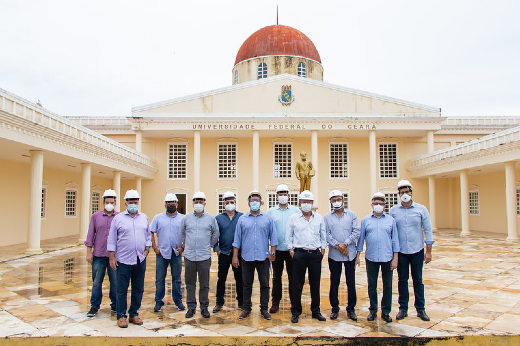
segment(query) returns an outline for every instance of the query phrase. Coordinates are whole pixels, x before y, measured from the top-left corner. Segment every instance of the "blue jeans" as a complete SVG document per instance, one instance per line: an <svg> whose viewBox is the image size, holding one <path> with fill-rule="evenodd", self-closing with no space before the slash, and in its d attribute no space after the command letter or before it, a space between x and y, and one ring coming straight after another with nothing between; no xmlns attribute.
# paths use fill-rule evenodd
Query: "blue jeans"
<svg viewBox="0 0 520 346"><path fill-rule="evenodd" d="M117 285L116 280L116 272L109 266L109 257L99 257L93 256L92 269L92 279L93 283L90 303L92 308L99 309L102 299L102 286L106 271L108 274L110 286L109 295L111 302L111 308L115 310L116 308L116 289Z"/></svg>
<svg viewBox="0 0 520 346"><path fill-rule="evenodd" d="M116 271L117 275L117 319L123 317L127 317L126 313L127 307L127 294L129 285L131 279L131 304L128 313L130 317L139 316L137 312L140 308L144 289L144 282L146 267L146 258L143 262L139 263L139 259L137 259L137 264L133 265L127 265L117 261L118 266Z"/></svg>
<svg viewBox="0 0 520 346"><path fill-rule="evenodd" d="M172 249L171 259L165 259L161 254L156 254L156 278L155 283L156 289L155 300L157 304L164 305L163 299L165 295L165 280L167 273L168 266L170 266L172 281L172 297L175 304L178 305L182 302L181 279L182 261L182 255L176 256Z"/></svg>
<svg viewBox="0 0 520 346"><path fill-rule="evenodd" d="M425 309L424 286L422 281L422 277L424 257L424 249L414 254L406 254L398 253L398 266L397 270L398 274L398 289L399 297L398 295L399 309L401 310L408 311L409 293L408 282L410 270L412 276L415 299L415 307L417 312L424 311Z"/></svg>

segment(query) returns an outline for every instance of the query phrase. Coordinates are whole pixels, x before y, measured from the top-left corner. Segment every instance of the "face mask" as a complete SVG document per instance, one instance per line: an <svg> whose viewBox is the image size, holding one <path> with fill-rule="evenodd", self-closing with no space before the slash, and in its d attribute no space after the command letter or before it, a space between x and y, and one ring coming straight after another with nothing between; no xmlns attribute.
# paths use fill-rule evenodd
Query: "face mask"
<svg viewBox="0 0 520 346"><path fill-rule="evenodd" d="M258 211L260 208L260 202L250 202L250 205L251 211Z"/></svg>
<svg viewBox="0 0 520 346"><path fill-rule="evenodd" d="M308 203L302 203L301 206L301 210L304 212L310 212L312 209L312 204Z"/></svg>
<svg viewBox="0 0 520 346"><path fill-rule="evenodd" d="M130 213L136 213L138 210L138 205L136 204L129 204L127 207L127 211Z"/></svg>
<svg viewBox="0 0 520 346"><path fill-rule="evenodd" d="M382 205L374 205L373 207L373 211L377 214L379 214L383 212L384 210L384 206Z"/></svg>
<svg viewBox="0 0 520 346"><path fill-rule="evenodd" d="M225 207L226 211L229 211L230 212L235 210L235 204L233 203L228 203L230 204L226 204Z"/></svg>
<svg viewBox="0 0 520 346"><path fill-rule="evenodd" d="M288 196L279 196L278 198L279 204L284 205L288 203Z"/></svg>
<svg viewBox="0 0 520 346"><path fill-rule="evenodd" d="M168 205L167 207L167 211L168 213L172 213L172 214L176 212L177 208L176 210L176 206L172 205Z"/></svg>
<svg viewBox="0 0 520 346"><path fill-rule="evenodd" d="M202 213L204 210L204 205L202 204L195 204L194 207L194 211L197 213Z"/></svg>
<svg viewBox="0 0 520 346"><path fill-rule="evenodd" d="M404 203L408 203L411 199L411 196L407 194L404 194L400 197L401 199Z"/></svg>
<svg viewBox="0 0 520 346"><path fill-rule="evenodd" d="M106 204L104 208L107 212L112 212L114 209L114 205L112 204Z"/></svg>
<svg viewBox="0 0 520 346"><path fill-rule="evenodd" d="M335 202L332 203L333 209L337 210L341 208L342 208L343 204L343 202L339 201Z"/></svg>

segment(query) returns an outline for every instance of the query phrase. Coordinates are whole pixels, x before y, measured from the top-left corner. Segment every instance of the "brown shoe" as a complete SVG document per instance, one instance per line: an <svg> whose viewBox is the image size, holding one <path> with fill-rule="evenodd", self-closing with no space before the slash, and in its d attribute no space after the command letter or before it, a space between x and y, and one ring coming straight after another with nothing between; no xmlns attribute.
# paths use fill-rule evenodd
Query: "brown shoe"
<svg viewBox="0 0 520 346"><path fill-rule="evenodd" d="M269 313L277 313L279 310L279 305L280 304L276 303L277 304L273 303L269 311Z"/></svg>
<svg viewBox="0 0 520 346"><path fill-rule="evenodd" d="M131 317L129 318L129 322L134 324L137 325L143 325L143 321L137 316L133 317Z"/></svg>
<svg viewBox="0 0 520 346"><path fill-rule="evenodd" d="M218 304L213 308L213 313L216 313L222 310L223 306Z"/></svg>
<svg viewBox="0 0 520 346"><path fill-rule="evenodd" d="M120 317L117 322L117 325L121 328L126 328L128 327L128 323L125 317Z"/></svg>
<svg viewBox="0 0 520 346"><path fill-rule="evenodd" d="M261 316L267 320L271 320L271 316L267 310L261 310Z"/></svg>
<svg viewBox="0 0 520 346"><path fill-rule="evenodd" d="M244 319L248 317L249 317L249 316L251 312L251 310L243 310L240 316L239 315L239 319Z"/></svg>

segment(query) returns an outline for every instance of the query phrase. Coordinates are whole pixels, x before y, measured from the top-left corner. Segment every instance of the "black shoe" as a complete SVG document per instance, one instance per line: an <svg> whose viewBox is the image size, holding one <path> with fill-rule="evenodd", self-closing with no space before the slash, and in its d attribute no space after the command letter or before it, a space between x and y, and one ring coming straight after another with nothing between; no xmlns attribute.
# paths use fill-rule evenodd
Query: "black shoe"
<svg viewBox="0 0 520 346"><path fill-rule="evenodd" d="M404 310L399 310L399 312L396 316L396 320L401 320L407 317L408 316L406 311Z"/></svg>
<svg viewBox="0 0 520 346"><path fill-rule="evenodd" d="M374 312L370 312L368 316L367 317L367 321L374 321L376 316L376 313Z"/></svg>
<svg viewBox="0 0 520 346"><path fill-rule="evenodd" d="M299 319L299 316L297 315L293 315L291 318L291 322L294 323L298 323Z"/></svg>
<svg viewBox="0 0 520 346"><path fill-rule="evenodd" d="M180 303L176 304L178 310L181 311L185 310L185 307L181 301Z"/></svg>
<svg viewBox="0 0 520 346"><path fill-rule="evenodd" d="M201 308L201 313L204 318L210 318L210 314L207 308Z"/></svg>
<svg viewBox="0 0 520 346"><path fill-rule="evenodd" d="M213 313L216 313L222 310L223 306L219 304L218 305L217 303L213 309Z"/></svg>
<svg viewBox="0 0 520 346"><path fill-rule="evenodd" d="M97 314L98 310L98 309L91 307L87 314L87 317L93 317Z"/></svg>
<svg viewBox="0 0 520 346"><path fill-rule="evenodd" d="M313 313L312 316L312 318L317 319L319 321L326 321L326 318L320 313Z"/></svg>
<svg viewBox="0 0 520 346"><path fill-rule="evenodd" d="M195 309L188 309L188 310L185 315L186 318L190 318L194 316L195 312Z"/></svg>
<svg viewBox="0 0 520 346"><path fill-rule="evenodd" d="M354 321L357 321L357 317L354 311L350 312L347 312L347 314L348 318L349 318Z"/></svg>
<svg viewBox="0 0 520 346"><path fill-rule="evenodd" d="M267 310L261 310L261 315L264 319L269 320L271 320L272 317L271 316Z"/></svg>
<svg viewBox="0 0 520 346"><path fill-rule="evenodd" d="M421 318L421 320L426 321L430 321L430 318L429 317L424 310L417 312L417 316Z"/></svg>
<svg viewBox="0 0 520 346"><path fill-rule="evenodd" d="M336 312L332 312L330 315L330 319L333 320L337 319L338 317L338 313Z"/></svg>
<svg viewBox="0 0 520 346"><path fill-rule="evenodd" d="M163 305L157 302L154 307L153 311L156 312L160 312L162 310L163 306Z"/></svg>
<svg viewBox="0 0 520 346"><path fill-rule="evenodd" d="M111 307L111 314L117 314L117 311L115 307Z"/></svg>
<svg viewBox="0 0 520 346"><path fill-rule="evenodd" d="M381 313L381 318L388 323L392 322L392 319L389 314L387 314Z"/></svg>

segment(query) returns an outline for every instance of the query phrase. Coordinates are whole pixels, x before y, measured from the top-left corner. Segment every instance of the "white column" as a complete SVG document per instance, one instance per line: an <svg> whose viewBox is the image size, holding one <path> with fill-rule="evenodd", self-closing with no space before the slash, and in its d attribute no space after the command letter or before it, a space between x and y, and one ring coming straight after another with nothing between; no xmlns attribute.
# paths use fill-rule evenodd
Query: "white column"
<svg viewBox="0 0 520 346"><path fill-rule="evenodd" d="M314 208L319 208L318 184L319 178L318 179L319 174L318 169L318 130L311 130L311 162L315 170L315 176L311 180L311 191L315 197Z"/></svg>
<svg viewBox="0 0 520 346"><path fill-rule="evenodd" d="M428 131L427 132L427 147L428 153L432 153L434 150L434 131L432 130Z"/></svg>
<svg viewBox="0 0 520 346"><path fill-rule="evenodd" d="M506 193L506 205L507 225L508 235L507 240L518 240L517 227L517 215L516 192L516 181L515 162L506 162L505 165Z"/></svg>
<svg viewBox="0 0 520 346"><path fill-rule="evenodd" d="M143 141L142 131L138 130L137 132L136 130L136 147L135 145L136 151L143 153L142 152L142 139Z"/></svg>
<svg viewBox="0 0 520 346"><path fill-rule="evenodd" d="M29 212L28 237L28 247L26 251L27 254L37 254L42 253L40 245L41 233L41 213L42 191L43 167L43 151L33 150L35 151L30 151L31 157L31 172L30 189Z"/></svg>
<svg viewBox="0 0 520 346"><path fill-rule="evenodd" d="M120 187L121 185L121 172L117 171L113 171L113 189L115 192L117 196L117 202L115 207L114 210L118 212L121 210L120 208L122 204L124 209L124 196L121 195Z"/></svg>
<svg viewBox="0 0 520 346"><path fill-rule="evenodd" d="M194 131L194 185L194 192L199 191L200 191L200 168L201 170L200 163L200 157L201 151L200 140L200 136L201 132L197 130L198 131Z"/></svg>
<svg viewBox="0 0 520 346"><path fill-rule="evenodd" d="M431 222L432 231L437 229L436 222L436 213L435 202L436 198L435 189L435 177L433 176L429 176L428 178L429 190L429 211Z"/></svg>
<svg viewBox="0 0 520 346"><path fill-rule="evenodd" d="M89 163L81 163L82 178L81 193L80 219L80 225L79 242L80 244L84 242L87 236L90 218L90 213L91 181L91 169L92 165Z"/></svg>
<svg viewBox="0 0 520 346"><path fill-rule="evenodd" d="M370 196L377 191L377 161L376 138L376 134L374 130L369 130L369 158L370 166L369 164L370 172Z"/></svg>
<svg viewBox="0 0 520 346"><path fill-rule="evenodd" d="M140 198L139 205L139 209L142 213L143 209L143 200L141 191L142 179L143 178L137 177L136 176L135 181L136 189L139 194Z"/></svg>
<svg viewBox="0 0 520 346"><path fill-rule="evenodd" d="M254 129L253 134L253 145L252 143L253 151L252 155L253 161L253 190L255 190L259 191L259 131Z"/></svg>
<svg viewBox="0 0 520 346"><path fill-rule="evenodd" d="M470 235L469 220L469 199L468 178L468 174L466 170L460 172L461 206L461 235Z"/></svg>

